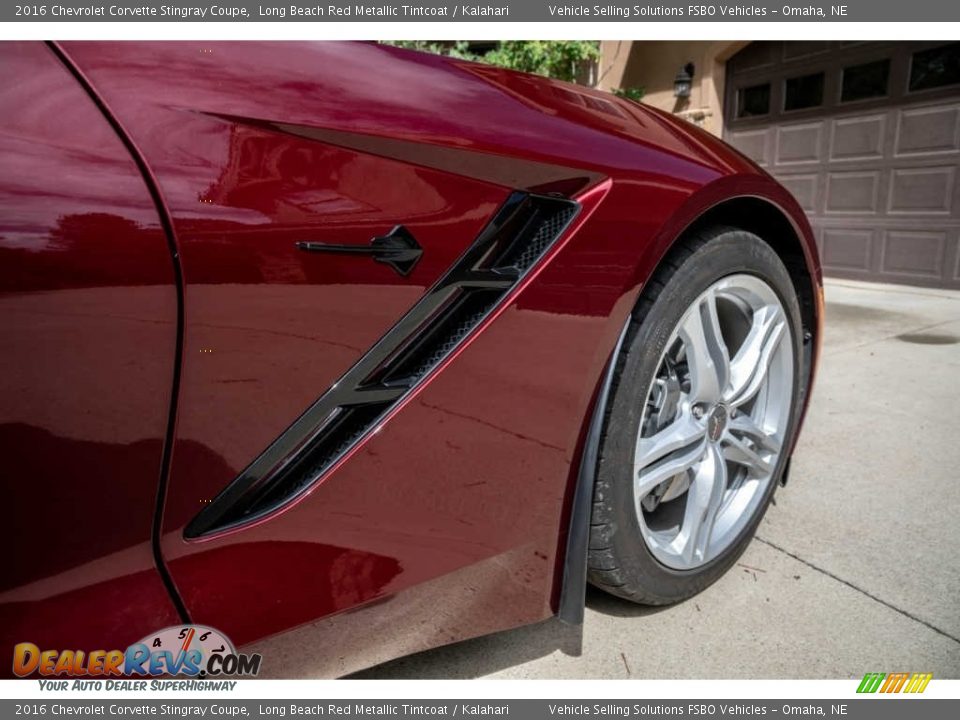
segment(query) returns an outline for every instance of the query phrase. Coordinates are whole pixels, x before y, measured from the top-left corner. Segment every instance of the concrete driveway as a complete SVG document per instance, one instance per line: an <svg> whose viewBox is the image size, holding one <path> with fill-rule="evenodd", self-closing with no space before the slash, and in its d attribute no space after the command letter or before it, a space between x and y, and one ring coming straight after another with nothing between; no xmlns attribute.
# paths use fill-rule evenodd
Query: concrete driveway
<svg viewBox="0 0 960 720"><path fill-rule="evenodd" d="M466 678L484 676L513 678L858 678L868 671L926 671L937 677L960 678L960 293L835 281L828 283L826 339L816 389L787 488L780 489L752 545L728 575L694 599L667 609L640 608L593 590L588 595L581 654L569 654L576 639L556 620L396 660L359 674L366 678Z"/></svg>

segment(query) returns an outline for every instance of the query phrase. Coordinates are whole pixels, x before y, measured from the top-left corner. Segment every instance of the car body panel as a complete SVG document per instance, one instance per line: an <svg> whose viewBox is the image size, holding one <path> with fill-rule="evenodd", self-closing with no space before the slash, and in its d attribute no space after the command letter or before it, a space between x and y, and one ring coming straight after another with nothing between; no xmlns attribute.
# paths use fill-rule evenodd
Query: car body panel
<svg viewBox="0 0 960 720"><path fill-rule="evenodd" d="M50 49L41 43L0 43L0 159L0 403L0 448L6 497L0 509L0 532L7 555L0 578L0 635L4 649L24 640L52 648L67 639L78 647L121 647L179 618L154 563L151 540L175 359L177 301L171 257L154 203L133 159L97 107Z"/></svg>
<svg viewBox="0 0 960 720"><path fill-rule="evenodd" d="M570 508L587 426L609 358L639 292L671 244L702 214L733 197L761 197L789 218L804 248L812 283L819 288L819 264L804 216L790 196L749 161L712 136L658 112L596 91L502 70L366 43L83 43L64 43L63 51L141 152L169 209L185 283L182 376L170 476L157 548L192 621L213 625L241 644L271 652L282 675L305 646L318 648L312 671L336 676L401 654L546 618L556 612ZM474 239L510 192L559 193L581 201L582 213L506 303L378 428L306 493L280 512L211 537L186 540L185 524L382 336ZM399 223L411 230L425 252L409 277L366 259L312 255L297 250L296 241L364 245Z"/></svg>

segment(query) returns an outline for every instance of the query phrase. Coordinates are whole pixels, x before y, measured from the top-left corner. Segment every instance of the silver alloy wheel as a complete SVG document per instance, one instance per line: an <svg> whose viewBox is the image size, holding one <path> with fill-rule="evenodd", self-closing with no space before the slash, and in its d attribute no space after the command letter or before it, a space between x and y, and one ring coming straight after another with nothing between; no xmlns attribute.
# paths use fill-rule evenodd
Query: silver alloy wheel
<svg viewBox="0 0 960 720"><path fill-rule="evenodd" d="M670 336L645 401L634 457L634 499L641 532L652 554L662 565L679 570L692 570L713 560L735 541L763 501L779 459L791 412L794 366L792 331L784 307L772 287L758 277L739 273L721 279L703 292L684 314Z"/></svg>

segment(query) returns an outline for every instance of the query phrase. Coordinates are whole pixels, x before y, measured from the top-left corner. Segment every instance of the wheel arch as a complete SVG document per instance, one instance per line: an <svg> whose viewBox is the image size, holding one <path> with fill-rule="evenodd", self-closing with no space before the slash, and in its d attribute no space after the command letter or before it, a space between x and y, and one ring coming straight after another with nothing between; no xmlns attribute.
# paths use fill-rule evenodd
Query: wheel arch
<svg viewBox="0 0 960 720"><path fill-rule="evenodd" d="M824 304L821 266L816 241L805 214L791 194L768 175L727 176L705 186L688 198L648 245L652 256L645 256L638 264L637 284L641 293L646 282L657 270L675 248L688 237L708 227L725 226L753 233L773 248L788 270L799 300L803 330L803 369L804 379L799 406L798 433L806 411L822 343Z"/></svg>
<svg viewBox="0 0 960 720"><path fill-rule="evenodd" d="M653 263L646 254L638 260L638 293L597 384L591 411L586 420L575 488L572 496L558 607L558 617L565 623L579 625L583 622L587 574L587 561L592 503L602 429L617 360L632 318L632 310L642 293L646 279L651 277L682 241L707 227L726 226L753 233L772 247L787 268L798 297L803 327L803 350L802 369L804 380L798 405L799 415L794 438L799 434L809 399L822 338L823 300L821 268L812 232L803 212L789 193L765 175L743 181L729 176L703 188L686 202L648 246L656 258ZM789 458L780 481L786 483L790 465ZM731 193L729 185L735 182L743 192Z"/></svg>
<svg viewBox="0 0 960 720"><path fill-rule="evenodd" d="M674 240L672 247L689 235L703 228L723 225L753 233L773 248L788 270L799 300L804 330L813 336L819 334L818 326L820 311L818 303L820 281L816 270L811 268L801 240L801 232L782 209L766 198L755 196L742 196L728 199L713 206L703 213Z"/></svg>

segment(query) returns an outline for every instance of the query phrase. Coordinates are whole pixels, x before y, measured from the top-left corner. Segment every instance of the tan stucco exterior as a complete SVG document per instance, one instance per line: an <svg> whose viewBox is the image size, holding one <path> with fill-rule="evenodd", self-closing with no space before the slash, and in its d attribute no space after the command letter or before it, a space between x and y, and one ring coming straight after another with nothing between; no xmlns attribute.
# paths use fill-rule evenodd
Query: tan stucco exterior
<svg viewBox="0 0 960 720"><path fill-rule="evenodd" d="M723 104L726 60L749 43L745 41L602 41L598 85L602 89L641 87L645 89L643 102L685 117L718 136L723 133ZM690 98L680 101L674 95L674 79L679 69L689 62L695 63L695 71Z"/></svg>

